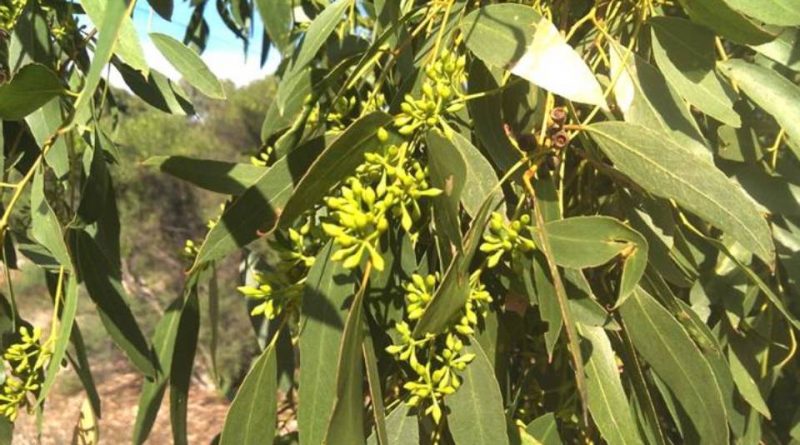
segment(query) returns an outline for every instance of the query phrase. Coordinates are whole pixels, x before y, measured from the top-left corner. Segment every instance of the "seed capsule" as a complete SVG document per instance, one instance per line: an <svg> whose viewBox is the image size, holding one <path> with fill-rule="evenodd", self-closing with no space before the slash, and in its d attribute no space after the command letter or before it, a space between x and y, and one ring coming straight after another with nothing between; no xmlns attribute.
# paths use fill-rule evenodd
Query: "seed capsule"
<svg viewBox="0 0 800 445"><path fill-rule="evenodd" d="M564 124L567 118L567 114L566 110L562 107L556 107L551 110L550 117L553 122L559 126Z"/></svg>
<svg viewBox="0 0 800 445"><path fill-rule="evenodd" d="M569 142L569 137L565 131L561 130L554 134L551 138L552 144L555 148L559 149L563 148L567 146Z"/></svg>

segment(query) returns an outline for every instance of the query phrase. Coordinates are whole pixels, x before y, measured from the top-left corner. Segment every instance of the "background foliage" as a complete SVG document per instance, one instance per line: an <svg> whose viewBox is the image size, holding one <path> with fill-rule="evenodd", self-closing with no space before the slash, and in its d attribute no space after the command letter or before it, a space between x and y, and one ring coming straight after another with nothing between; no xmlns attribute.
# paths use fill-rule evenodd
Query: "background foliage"
<svg viewBox="0 0 800 445"><path fill-rule="evenodd" d="M102 414L80 325L90 319L77 302L90 300L107 335L143 377L132 442L145 441L157 416L169 416L174 443L187 443L187 399L197 356L232 401L218 443L384 444L629 443L788 443L800 441L796 353L800 163L799 6L795 1L702 0L692 1L563 0L516 2L437 0L432 2L241 0L215 2L228 30L210 30L204 19L208 2L196 0L183 43L160 33L149 37L184 79L178 84L148 66L131 20L135 2L7 0L0 3L0 112L3 150L2 217L4 288L0 305L3 356L2 439L10 443L17 415L48 415L46 400L63 367L76 374L88 399L76 436L87 443L98 441L93 421ZM218 80L199 56L211 32L232 32L246 44L282 55L276 78L236 90ZM10 270L27 261L43 271L50 299L33 305L19 303ZM52 303L52 322L28 323L25 310ZM110 88L104 77L108 64L118 70L133 95ZM149 0L152 9L169 20L173 1ZM253 37L254 22L261 20L266 32ZM169 397L169 412L158 412L163 398ZM254 329L241 329L244 314Z"/></svg>

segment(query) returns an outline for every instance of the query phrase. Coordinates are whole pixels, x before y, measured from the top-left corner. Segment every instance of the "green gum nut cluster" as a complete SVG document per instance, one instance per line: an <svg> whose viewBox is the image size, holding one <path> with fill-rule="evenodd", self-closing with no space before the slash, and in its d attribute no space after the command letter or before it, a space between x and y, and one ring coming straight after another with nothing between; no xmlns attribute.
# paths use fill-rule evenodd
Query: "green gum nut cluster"
<svg viewBox="0 0 800 445"><path fill-rule="evenodd" d="M427 333L421 338L414 338L409 322L414 323L423 316L434 294L439 281L438 275L434 274L423 276L414 273L410 282L405 285L406 317L409 321L400 321L394 326L399 336L399 343L387 347L386 351L394 356L398 361L406 363L415 377L402 385L409 393L407 405L417 407L425 406L424 413L431 416L437 425L441 420L443 403L445 396L452 394L460 388L462 381L460 374L474 358L474 354L463 352L464 342L468 336L474 333L481 317L485 316L492 298L480 281L480 272L474 272L470 278L470 293L461 315L446 331L438 335Z"/></svg>
<svg viewBox="0 0 800 445"><path fill-rule="evenodd" d="M406 95L401 106L402 113L395 117L394 123L401 135L410 135L421 129L440 126L448 136L452 131L443 118L448 114L456 113L464 108L463 96L466 79L465 70L466 60L465 56L459 56L452 52L443 50L435 62L429 65L425 70L426 78L421 87L421 97L415 98L410 95Z"/></svg>
<svg viewBox="0 0 800 445"><path fill-rule="evenodd" d="M491 217L488 229L484 235L484 242L480 245L480 250L488 255L487 264L488 268L494 268L507 253L513 261L518 255L528 253L534 250L536 246L533 240L533 228L531 225L531 217L527 214L523 214L518 218L507 222L500 213L494 212Z"/></svg>
<svg viewBox="0 0 800 445"><path fill-rule="evenodd" d="M338 249L332 256L332 260L343 261L344 266L351 269L359 266L366 254L376 270L384 270L384 261L380 253L381 236L390 228L390 219L399 219L403 229L410 233L414 224L422 215L420 200L440 194L440 190L429 186L428 171L419 160L414 158L411 144L405 141L399 145L388 144L389 132L381 127L376 135L381 145L377 151L365 153L365 161L356 170L356 174L346 179L343 186L338 189L335 196L328 196L324 201L330 216L322 224L323 231L333 239Z"/></svg>
<svg viewBox="0 0 800 445"><path fill-rule="evenodd" d="M40 389L44 370L52 355L51 341L47 341L44 345L40 345L41 335L41 329L37 327L31 331L24 326L20 328L20 342L10 345L2 355L7 365L5 379L2 384L2 394L0 394L0 412L8 419L13 422L19 414L19 410L29 405L29 397L36 394Z"/></svg>

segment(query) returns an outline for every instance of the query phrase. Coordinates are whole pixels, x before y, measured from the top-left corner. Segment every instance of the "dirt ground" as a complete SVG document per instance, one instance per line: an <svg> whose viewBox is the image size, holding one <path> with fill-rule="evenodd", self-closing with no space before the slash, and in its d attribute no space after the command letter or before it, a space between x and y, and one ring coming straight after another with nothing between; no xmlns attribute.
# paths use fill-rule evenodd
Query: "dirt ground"
<svg viewBox="0 0 800 445"><path fill-rule="evenodd" d="M101 401L102 416L99 420L99 443L130 443L133 424L135 419L142 378L129 368L127 363L121 360L105 364L94 364L93 371ZM54 445L71 444L73 429L78 421L81 404L85 396L81 390L68 391L57 382L46 403L41 439L37 440L35 416L22 413L16 422L13 445ZM199 382L192 382L189 398L188 413L188 440L190 444L208 444L221 430L228 404L213 388L208 388ZM153 445L169 444L173 442L169 422L169 397L166 393L157 420L147 442ZM63 377L70 370L64 370L59 377Z"/></svg>

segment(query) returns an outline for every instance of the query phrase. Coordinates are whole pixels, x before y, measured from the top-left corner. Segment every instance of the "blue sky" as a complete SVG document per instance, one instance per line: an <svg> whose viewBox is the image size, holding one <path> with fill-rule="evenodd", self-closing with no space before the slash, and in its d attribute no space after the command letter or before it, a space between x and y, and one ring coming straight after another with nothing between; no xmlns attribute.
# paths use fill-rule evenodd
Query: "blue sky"
<svg viewBox="0 0 800 445"><path fill-rule="evenodd" d="M205 16L211 31L207 47L202 56L211 69L218 77L231 80L240 86L261 78L273 72L279 61L276 51L271 51L269 59L263 68L259 66L260 60L262 25L257 13L255 18L256 28L251 38L249 52L245 55L242 43L225 25L217 13L215 2L210 1L206 7ZM172 21L166 21L153 11L145 0L139 0L135 8L134 23L150 66L174 79L181 77L159 53L149 40L148 33L155 32L168 34L182 41L192 10L188 1L175 0Z"/></svg>

